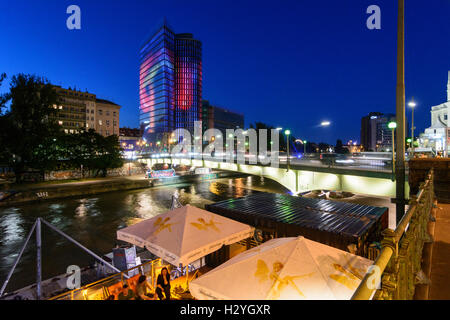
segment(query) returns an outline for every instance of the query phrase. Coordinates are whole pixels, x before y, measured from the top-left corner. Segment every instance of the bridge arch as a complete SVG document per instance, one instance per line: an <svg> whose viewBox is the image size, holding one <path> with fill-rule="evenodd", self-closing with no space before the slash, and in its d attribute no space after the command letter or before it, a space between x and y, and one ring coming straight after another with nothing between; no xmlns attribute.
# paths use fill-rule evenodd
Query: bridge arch
<svg viewBox="0 0 450 320"><path fill-rule="evenodd" d="M320 172L312 170L305 170L291 169L288 171L284 168L279 168L267 166L222 162L194 159L180 159L161 158L157 159L153 159L141 160L147 162L148 166L157 163L169 163L190 165L215 169L239 172L269 178L281 184L295 194L316 189L322 189L344 191L369 195L395 197L395 182L387 177L365 176L362 174L343 174L331 172ZM405 186L407 194L409 193L409 185L406 181Z"/></svg>

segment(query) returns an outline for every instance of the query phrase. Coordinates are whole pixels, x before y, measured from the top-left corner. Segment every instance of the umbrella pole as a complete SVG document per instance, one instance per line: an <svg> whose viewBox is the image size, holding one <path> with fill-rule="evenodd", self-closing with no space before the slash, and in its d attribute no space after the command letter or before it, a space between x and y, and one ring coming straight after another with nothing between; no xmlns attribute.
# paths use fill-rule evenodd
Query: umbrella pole
<svg viewBox="0 0 450 320"><path fill-rule="evenodd" d="M186 267L186 288L185 292L189 290L189 263Z"/></svg>

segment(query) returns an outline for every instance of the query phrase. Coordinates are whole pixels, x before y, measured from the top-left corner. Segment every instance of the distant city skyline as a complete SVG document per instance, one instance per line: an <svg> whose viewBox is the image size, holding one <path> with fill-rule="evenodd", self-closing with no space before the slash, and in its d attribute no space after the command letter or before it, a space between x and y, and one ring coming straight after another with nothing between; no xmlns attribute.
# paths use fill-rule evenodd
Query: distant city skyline
<svg viewBox="0 0 450 320"><path fill-rule="evenodd" d="M294 136L311 141L336 144L336 139L359 141L361 118L371 112L395 113L396 3L385 0L378 1L382 15L381 30L367 30L366 25L366 10L372 1L328 1L319 4L290 1L279 3L261 1L241 3L193 1L147 2L139 1L117 2L76 0L82 11L82 30L67 30L66 25L66 8L72 3L68 1L18 0L13 3L1 2L0 7L0 27L5 33L4 43L7 50L0 51L0 72L5 72L9 77L18 73L30 73L45 77L54 84L93 92L122 106L121 113L121 126L139 127L139 49L149 37L160 20L166 17L175 30L191 32L203 43L203 98L215 104L245 114L245 125L258 121L290 129ZM450 62L448 58L450 29L448 18L450 3L442 1L427 3L413 0L406 3L406 100L416 100L415 121L417 135L430 125L430 108L445 100L445 89ZM324 119L332 122L326 129L318 126ZM407 107L406 114L409 119L410 111ZM425 25L422 21L434 21ZM5 92L7 83L0 91Z"/></svg>

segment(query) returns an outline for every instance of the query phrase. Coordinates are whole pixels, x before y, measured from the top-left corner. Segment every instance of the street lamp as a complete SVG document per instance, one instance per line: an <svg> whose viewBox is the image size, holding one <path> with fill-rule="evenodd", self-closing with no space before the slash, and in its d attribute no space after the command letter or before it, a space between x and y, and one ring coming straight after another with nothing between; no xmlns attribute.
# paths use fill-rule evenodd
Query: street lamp
<svg viewBox="0 0 450 320"><path fill-rule="evenodd" d="M395 145L394 141L395 137L395 130L397 126L396 122L389 122L388 124L388 128L391 129L392 133L392 170L393 174L395 170Z"/></svg>
<svg viewBox="0 0 450 320"><path fill-rule="evenodd" d="M305 140L298 139L294 141L297 143L301 143L303 145L304 153L305 155L306 153L306 145L307 141Z"/></svg>
<svg viewBox="0 0 450 320"><path fill-rule="evenodd" d="M285 132L284 132L286 136L287 150L287 171L289 171L290 167L289 150L289 136L291 132L289 131L291 130L285 130Z"/></svg>
<svg viewBox="0 0 450 320"><path fill-rule="evenodd" d="M414 152L414 117L414 110L416 106L416 103L414 101L414 97L408 104L409 108L410 106L412 110L412 118L411 135L411 140L412 138L411 145L411 153L413 156Z"/></svg>

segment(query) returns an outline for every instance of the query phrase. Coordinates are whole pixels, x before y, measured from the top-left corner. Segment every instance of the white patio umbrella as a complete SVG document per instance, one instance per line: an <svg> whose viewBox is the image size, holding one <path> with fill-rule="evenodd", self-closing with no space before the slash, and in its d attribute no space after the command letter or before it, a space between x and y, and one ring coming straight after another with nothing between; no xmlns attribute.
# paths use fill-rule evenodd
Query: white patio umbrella
<svg viewBox="0 0 450 320"><path fill-rule="evenodd" d="M202 209L188 205L167 212L117 231L117 239L122 240L140 247L144 247L155 255L176 266L180 264L187 265L219 249L224 245L228 245L247 238L253 235L254 228L248 225L223 217Z"/></svg>
<svg viewBox="0 0 450 320"><path fill-rule="evenodd" d="M360 283L372 261L332 247L301 237L273 239L261 245L240 254L191 282L189 288L192 295L199 300L221 299L219 300L284 300L307 299L311 300L350 299L355 290Z"/></svg>

